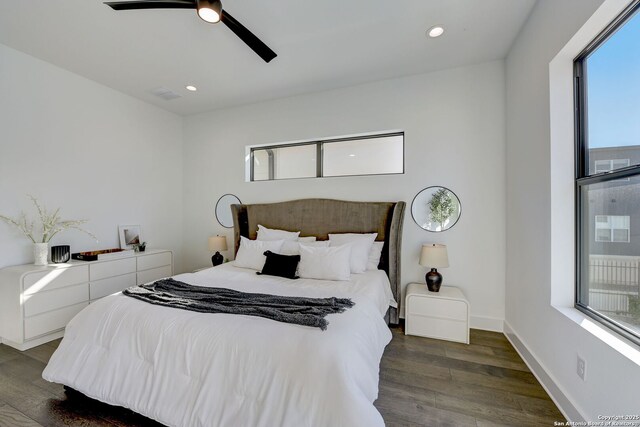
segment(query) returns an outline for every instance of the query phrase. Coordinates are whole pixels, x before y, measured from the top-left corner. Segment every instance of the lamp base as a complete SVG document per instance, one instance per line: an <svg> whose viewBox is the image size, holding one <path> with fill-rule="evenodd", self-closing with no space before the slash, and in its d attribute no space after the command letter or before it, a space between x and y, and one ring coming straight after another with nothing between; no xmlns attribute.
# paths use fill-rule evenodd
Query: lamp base
<svg viewBox="0 0 640 427"><path fill-rule="evenodd" d="M442 275L438 272L436 268L432 268L431 271L426 274L425 278L427 286L429 291L434 292L439 292L442 282Z"/></svg>
<svg viewBox="0 0 640 427"><path fill-rule="evenodd" d="M211 260L214 267L223 263L224 259L223 255L218 251L212 256Z"/></svg>

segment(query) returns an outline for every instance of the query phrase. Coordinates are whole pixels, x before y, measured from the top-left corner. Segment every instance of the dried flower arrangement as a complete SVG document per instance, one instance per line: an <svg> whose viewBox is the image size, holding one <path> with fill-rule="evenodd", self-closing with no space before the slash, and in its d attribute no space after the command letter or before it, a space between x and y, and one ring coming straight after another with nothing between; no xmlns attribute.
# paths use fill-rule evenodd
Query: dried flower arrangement
<svg viewBox="0 0 640 427"><path fill-rule="evenodd" d="M29 195L37 210L39 215L42 228L42 236L41 243L48 243L57 233L70 229L75 229L87 234L97 241L97 236L79 226L87 222L87 220L61 220L59 212L60 208L50 213L45 207L41 206L37 199L33 196ZM18 219L0 215L0 219L17 228L34 243L39 243L34 230L35 226L35 221L28 221L26 214L22 211Z"/></svg>

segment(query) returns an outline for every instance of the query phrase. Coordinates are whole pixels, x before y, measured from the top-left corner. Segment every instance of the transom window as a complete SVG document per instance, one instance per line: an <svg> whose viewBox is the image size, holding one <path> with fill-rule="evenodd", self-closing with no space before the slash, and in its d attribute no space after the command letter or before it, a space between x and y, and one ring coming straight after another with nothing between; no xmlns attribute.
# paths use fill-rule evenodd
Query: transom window
<svg viewBox="0 0 640 427"><path fill-rule="evenodd" d="M640 116L640 15L640 0L636 0L574 60L576 127L576 298L575 307L640 345L640 234L636 230L640 219Z"/></svg>
<svg viewBox="0 0 640 427"><path fill-rule="evenodd" d="M250 181L256 181L275 180L297 178L311 178L365 175L396 174L404 174L404 132L399 132L328 139L296 143L287 143L264 146L248 147L249 153Z"/></svg>

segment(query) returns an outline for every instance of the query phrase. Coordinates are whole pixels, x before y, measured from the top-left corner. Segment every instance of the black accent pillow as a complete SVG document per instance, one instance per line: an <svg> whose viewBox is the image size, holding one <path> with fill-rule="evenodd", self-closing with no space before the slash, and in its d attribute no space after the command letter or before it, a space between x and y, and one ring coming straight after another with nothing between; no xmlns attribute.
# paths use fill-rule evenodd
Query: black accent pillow
<svg viewBox="0 0 640 427"><path fill-rule="evenodd" d="M300 261L300 255L284 255L273 252L269 250L263 253L266 257L266 261L261 272L257 272L257 274L262 274L282 277L292 279L299 279L296 275L297 268Z"/></svg>

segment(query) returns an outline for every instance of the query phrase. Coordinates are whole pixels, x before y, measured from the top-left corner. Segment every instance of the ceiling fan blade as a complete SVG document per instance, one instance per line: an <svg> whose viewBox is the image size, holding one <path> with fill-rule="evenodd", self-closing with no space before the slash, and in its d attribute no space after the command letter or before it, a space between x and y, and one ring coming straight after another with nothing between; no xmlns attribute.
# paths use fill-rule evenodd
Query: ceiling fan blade
<svg viewBox="0 0 640 427"><path fill-rule="evenodd" d="M227 12L223 9L222 14L221 21L230 29L257 54L266 62L268 63L278 55L245 27L241 24Z"/></svg>
<svg viewBox="0 0 640 427"><path fill-rule="evenodd" d="M103 3L118 11L123 10L157 9L197 9L196 2L191 0L174 0L170 1L128 1L105 2Z"/></svg>

